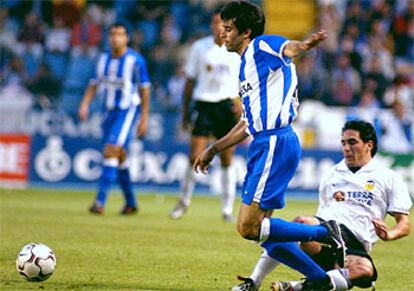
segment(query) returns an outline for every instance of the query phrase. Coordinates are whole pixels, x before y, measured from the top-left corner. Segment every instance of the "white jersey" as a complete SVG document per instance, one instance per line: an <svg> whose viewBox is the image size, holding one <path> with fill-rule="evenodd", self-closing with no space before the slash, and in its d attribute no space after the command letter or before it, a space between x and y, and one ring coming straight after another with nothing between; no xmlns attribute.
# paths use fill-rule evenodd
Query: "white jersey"
<svg viewBox="0 0 414 291"><path fill-rule="evenodd" d="M322 179L319 191L319 207L317 212L317 216L325 220L335 220L347 226L356 236L368 251L378 239L372 222L372 218L385 219L387 213L399 213L408 214L412 204L407 187L400 176L395 172L385 167L373 160L359 170L355 173L350 171L343 160L332 168Z"/></svg>
<svg viewBox="0 0 414 291"><path fill-rule="evenodd" d="M220 46L215 43L213 37L209 36L201 39L197 41L192 45L191 52L185 67L185 71L187 78L196 80L192 98L197 101L213 102L215 103L229 98L233 98L238 96L239 87L238 76L240 64L240 57L235 53L228 52L224 45Z"/></svg>

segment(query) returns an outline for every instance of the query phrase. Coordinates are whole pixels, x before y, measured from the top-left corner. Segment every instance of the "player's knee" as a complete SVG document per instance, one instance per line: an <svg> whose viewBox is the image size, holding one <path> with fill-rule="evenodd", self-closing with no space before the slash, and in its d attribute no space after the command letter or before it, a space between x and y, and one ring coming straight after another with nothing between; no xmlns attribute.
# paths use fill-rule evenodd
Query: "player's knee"
<svg viewBox="0 0 414 291"><path fill-rule="evenodd" d="M257 225L247 222L238 222L237 225L237 229L240 235L244 238L250 240L257 240L259 239L260 227L261 226Z"/></svg>
<svg viewBox="0 0 414 291"><path fill-rule="evenodd" d="M352 284L355 286L362 288L368 288L372 286L372 282L376 281L376 277L374 274L374 270L372 267L361 265L356 268L356 278L352 280Z"/></svg>
<svg viewBox="0 0 414 291"><path fill-rule="evenodd" d="M121 163L125 162L127 155L127 153L125 149L121 148L119 152L119 159L120 163Z"/></svg>
<svg viewBox="0 0 414 291"><path fill-rule="evenodd" d="M226 168L230 167L231 163L231 160L224 160L226 161L221 160L221 166L225 168Z"/></svg>
<svg viewBox="0 0 414 291"><path fill-rule="evenodd" d="M122 148L118 146L110 145L106 145L104 148L103 153L105 158L119 158Z"/></svg>
<svg viewBox="0 0 414 291"><path fill-rule="evenodd" d="M292 221L299 223L311 225L309 224L315 224L315 223L312 217L304 216L298 216Z"/></svg>
<svg viewBox="0 0 414 291"><path fill-rule="evenodd" d="M358 265L356 268L357 273L359 274L361 278L369 278L373 277L374 273L373 267L368 265L364 265L366 264L362 265Z"/></svg>
<svg viewBox="0 0 414 291"><path fill-rule="evenodd" d="M222 154L220 158L221 166L227 168L231 166L232 162L232 156L231 152L226 152Z"/></svg>

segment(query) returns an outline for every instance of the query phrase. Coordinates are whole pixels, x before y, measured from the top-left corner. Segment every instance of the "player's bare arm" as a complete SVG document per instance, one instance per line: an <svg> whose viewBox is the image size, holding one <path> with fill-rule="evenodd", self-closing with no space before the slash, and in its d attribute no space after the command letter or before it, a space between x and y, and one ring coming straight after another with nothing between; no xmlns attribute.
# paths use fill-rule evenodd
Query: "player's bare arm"
<svg viewBox="0 0 414 291"><path fill-rule="evenodd" d="M148 86L146 87L140 88L141 104L141 116L138 124L137 131L137 137L140 138L144 137L147 131L148 120L150 105L150 87Z"/></svg>
<svg viewBox="0 0 414 291"><path fill-rule="evenodd" d="M195 160L193 167L196 173L203 172L201 173L206 174L211 162L216 154L233 146L239 143L245 139L248 135L246 132L246 128L247 126L244 120L240 120L233 128L229 133L222 138L218 140L204 150Z"/></svg>
<svg viewBox="0 0 414 291"><path fill-rule="evenodd" d="M232 99L233 103L233 107L232 109L237 119L240 119L241 115L242 115L243 109L242 103L240 97L236 97Z"/></svg>
<svg viewBox="0 0 414 291"><path fill-rule="evenodd" d="M389 229L385 222L380 219L373 219L373 224L375 228L376 233L382 240L386 241L395 240L407 236L410 232L411 228L409 218L407 214L397 213L393 213L394 218L397 224L393 227Z"/></svg>
<svg viewBox="0 0 414 291"><path fill-rule="evenodd" d="M88 119L89 111L89 106L96 94L97 86L96 84L90 84L85 92L84 96L80 105L79 112L79 117L81 121L84 121Z"/></svg>
<svg viewBox="0 0 414 291"><path fill-rule="evenodd" d="M309 37L303 41L297 41L293 40L288 42L285 47L283 51L284 56L286 56L292 59L296 58L302 55L311 49L316 46L327 38L327 34L325 30L322 29L315 33L314 33Z"/></svg>
<svg viewBox="0 0 414 291"><path fill-rule="evenodd" d="M187 130L189 129L191 124L190 111L190 104L195 81L192 79L188 79L187 77L184 89L183 99L182 118L182 128L183 130Z"/></svg>

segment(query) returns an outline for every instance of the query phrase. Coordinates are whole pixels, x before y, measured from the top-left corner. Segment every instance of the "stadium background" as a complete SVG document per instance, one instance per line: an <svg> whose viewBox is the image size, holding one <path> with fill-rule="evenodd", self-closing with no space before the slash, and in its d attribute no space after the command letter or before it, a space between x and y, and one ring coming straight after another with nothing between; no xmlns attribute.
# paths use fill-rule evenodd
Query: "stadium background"
<svg viewBox="0 0 414 291"><path fill-rule="evenodd" d="M94 62L99 51L107 47L107 27L116 20L123 22L129 27L131 47L139 51L146 57L153 85L149 129L147 138L131 143L131 175L138 186L165 192L177 191L180 180L184 173L189 135L180 130L180 110L184 79L182 67L192 42L209 32L209 18L214 9L225 1L214 0L162 1L83 1L33 1L5 0L0 3L0 187L45 186L55 188L66 186L77 188L94 186L100 172L100 116L99 97L92 105L93 114L89 121L80 124L77 118L78 105L94 68ZM321 47L297 61L299 78L300 113L295 125L304 149L303 158L296 175L290 186L292 193L315 195L320 175L341 158L340 147L340 129L346 119L357 117L367 119L375 124L379 137L380 159L400 172L409 184L409 189L414 189L413 127L414 89L414 0L372 1L297 0L287 1L263 0L256 2L264 6L267 19L267 33L278 33L294 39L301 39L320 26L327 30L330 37ZM217 183L219 167L213 167L211 178L200 176L200 191L218 193ZM245 155L248 143L238 146L234 169L241 184L244 174Z"/></svg>

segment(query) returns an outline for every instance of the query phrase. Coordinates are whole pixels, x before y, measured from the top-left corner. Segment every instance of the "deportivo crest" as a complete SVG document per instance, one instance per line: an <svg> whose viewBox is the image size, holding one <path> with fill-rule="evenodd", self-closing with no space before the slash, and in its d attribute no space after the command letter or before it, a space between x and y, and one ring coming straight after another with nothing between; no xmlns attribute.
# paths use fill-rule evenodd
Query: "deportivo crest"
<svg viewBox="0 0 414 291"><path fill-rule="evenodd" d="M366 181L365 185L365 189L369 191L372 191L375 187L375 182L373 180L369 180L367 181Z"/></svg>
<svg viewBox="0 0 414 291"><path fill-rule="evenodd" d="M335 193L334 191L333 198L338 202L345 201L345 194L346 196L345 192L340 191L336 191Z"/></svg>

